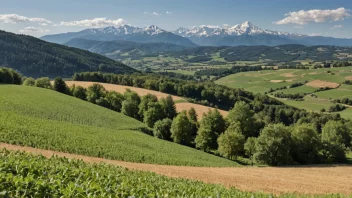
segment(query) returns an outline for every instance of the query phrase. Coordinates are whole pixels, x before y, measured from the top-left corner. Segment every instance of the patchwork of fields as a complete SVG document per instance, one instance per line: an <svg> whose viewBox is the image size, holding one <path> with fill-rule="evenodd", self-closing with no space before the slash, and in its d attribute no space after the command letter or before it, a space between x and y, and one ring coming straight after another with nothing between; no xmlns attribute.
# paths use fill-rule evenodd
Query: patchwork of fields
<svg viewBox="0 0 352 198"><path fill-rule="evenodd" d="M297 94L305 95L302 101L290 100L291 99L276 98L279 100L287 104L295 107L318 112L323 109L327 109L335 104L332 100L352 97L352 85L342 84L343 82L352 78L352 67L343 67L339 68L326 68L302 70L292 69L269 70L239 73L223 77L215 82L219 84L235 88L239 88L256 93L266 93L271 89L275 91L272 93ZM352 119L352 108L347 108L346 110L339 112L341 116L348 119ZM302 83L305 85L292 88L288 87L295 83ZM329 87L329 90L322 91L318 91L316 89ZM314 97L313 97L309 94L314 94Z"/></svg>

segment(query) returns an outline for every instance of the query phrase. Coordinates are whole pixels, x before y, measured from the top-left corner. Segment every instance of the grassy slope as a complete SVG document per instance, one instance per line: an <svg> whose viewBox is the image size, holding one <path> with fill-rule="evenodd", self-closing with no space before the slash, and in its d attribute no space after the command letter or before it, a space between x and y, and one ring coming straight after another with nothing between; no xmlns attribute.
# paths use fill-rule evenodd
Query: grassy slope
<svg viewBox="0 0 352 198"><path fill-rule="evenodd" d="M118 113L66 95L49 90L32 87L9 85L0 85L0 142L5 142L13 144L49 149L66 152L126 161L150 163L163 164L199 166L236 166L238 165L234 162L187 147L154 138L139 131L141 128L145 127L143 123Z"/></svg>

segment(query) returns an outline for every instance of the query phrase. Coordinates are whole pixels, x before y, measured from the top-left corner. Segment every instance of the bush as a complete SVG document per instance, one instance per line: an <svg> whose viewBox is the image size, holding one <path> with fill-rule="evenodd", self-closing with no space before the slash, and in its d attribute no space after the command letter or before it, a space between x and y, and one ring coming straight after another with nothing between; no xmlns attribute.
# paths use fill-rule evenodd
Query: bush
<svg viewBox="0 0 352 198"><path fill-rule="evenodd" d="M170 131L172 123L172 120L166 118L162 120L159 120L154 124L153 135L158 138L166 140L171 140L171 133Z"/></svg>
<svg viewBox="0 0 352 198"><path fill-rule="evenodd" d="M35 86L38 87L42 88L51 89L52 87L50 81L51 80L47 77L41 77L43 78L39 78L35 80Z"/></svg>

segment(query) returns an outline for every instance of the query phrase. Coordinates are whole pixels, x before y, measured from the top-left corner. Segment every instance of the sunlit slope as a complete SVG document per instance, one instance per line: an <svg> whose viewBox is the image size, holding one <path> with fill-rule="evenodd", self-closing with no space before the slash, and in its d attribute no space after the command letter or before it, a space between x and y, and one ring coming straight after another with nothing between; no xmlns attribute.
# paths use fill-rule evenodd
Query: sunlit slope
<svg viewBox="0 0 352 198"><path fill-rule="evenodd" d="M0 142L4 142L15 144L60 151L127 161L148 163L199 166L236 166L237 164L231 161L190 148L173 143L157 139L142 132L146 127L143 123L119 113L103 108L85 101L53 91L40 88L10 85L0 85Z"/></svg>

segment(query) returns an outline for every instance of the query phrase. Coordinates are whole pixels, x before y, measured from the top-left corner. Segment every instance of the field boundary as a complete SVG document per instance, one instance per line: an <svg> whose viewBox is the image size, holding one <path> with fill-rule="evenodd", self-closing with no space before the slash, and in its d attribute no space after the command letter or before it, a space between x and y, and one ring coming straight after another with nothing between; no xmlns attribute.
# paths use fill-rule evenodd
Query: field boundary
<svg viewBox="0 0 352 198"><path fill-rule="evenodd" d="M203 167L171 166L165 165L145 164L128 162L91 157L54 151L14 145L2 143L0 143L0 149L5 149L13 151L22 151L31 153L35 155L42 155L46 157L50 157L54 155L71 159L79 159L89 163L104 163L123 167L134 170L148 171L167 176L177 178L183 178L201 181L208 183L221 184L227 187L231 186L243 191L260 192L270 193L279 195L285 193L312 194L324 194L339 193L347 195L352 195L352 182L351 177L345 173L352 172L352 166L342 166L292 167L260 167L219 168Z"/></svg>

